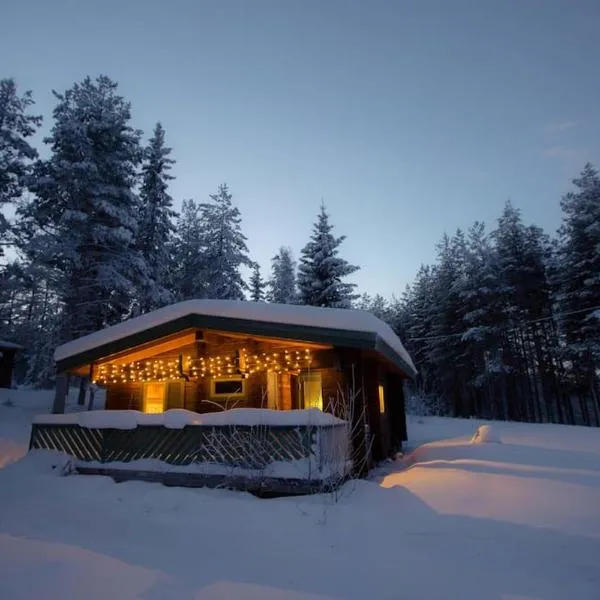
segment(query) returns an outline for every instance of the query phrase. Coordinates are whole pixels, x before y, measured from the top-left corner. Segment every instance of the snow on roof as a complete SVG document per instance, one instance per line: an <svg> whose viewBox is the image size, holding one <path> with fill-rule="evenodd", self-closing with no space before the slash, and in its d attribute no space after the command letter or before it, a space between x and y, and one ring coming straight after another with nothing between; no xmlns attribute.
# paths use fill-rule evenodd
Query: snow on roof
<svg viewBox="0 0 600 600"><path fill-rule="evenodd" d="M3 340L0 340L0 349L13 349L17 350L19 349L23 349L23 346L20 345L15 343Z"/></svg>
<svg viewBox="0 0 600 600"><path fill-rule="evenodd" d="M370 313L363 310L330 308L245 301L197 299L176 303L71 341L57 348L54 357L57 362L76 355L186 316L195 314L210 317L217 317L276 324L302 326L350 332L373 333L385 342L416 374L416 370L408 353L399 339L390 326Z"/></svg>

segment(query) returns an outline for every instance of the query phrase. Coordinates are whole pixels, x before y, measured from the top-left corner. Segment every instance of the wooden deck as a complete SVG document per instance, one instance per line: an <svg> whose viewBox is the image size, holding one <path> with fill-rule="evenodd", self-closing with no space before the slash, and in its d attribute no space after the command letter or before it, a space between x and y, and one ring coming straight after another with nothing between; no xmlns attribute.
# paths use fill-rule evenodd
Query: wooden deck
<svg viewBox="0 0 600 600"><path fill-rule="evenodd" d="M307 494L334 487L343 481L349 468L345 425L311 425L243 426L187 425L179 430L153 425L139 425L132 429L93 428L71 423L33 423L29 450L43 449L62 452L72 457L74 470L79 473L111 476L115 481L138 480L159 482L165 485L189 487L220 487L247 491L258 494Z"/></svg>

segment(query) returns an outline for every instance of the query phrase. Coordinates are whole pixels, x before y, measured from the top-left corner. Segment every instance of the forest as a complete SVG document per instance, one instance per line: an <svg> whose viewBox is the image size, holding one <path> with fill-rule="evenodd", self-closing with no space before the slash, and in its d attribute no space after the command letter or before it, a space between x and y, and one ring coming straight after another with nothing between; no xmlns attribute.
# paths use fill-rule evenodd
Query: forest
<svg viewBox="0 0 600 600"><path fill-rule="evenodd" d="M507 201L492 229L477 220L469 227L441 237L434 265L421 265L413 281L399 296L385 299L374 290L360 290L347 278L359 269L339 256L345 236L335 236L329 213L323 203L296 261L292 249L283 244L267 266L254 262L243 231L242 216L226 183L217 184L214 192L201 199L182 199L180 212L168 190L174 161L167 133L159 121L147 138L132 125L131 104L118 92L118 84L106 76L85 79L55 96L50 132L44 140L46 159L31 142L42 123L30 91L20 92L14 79L0 79L0 337L23 345L15 373L17 385L50 388L54 382L53 351L61 343L171 303L192 298L221 298L369 310L390 324L405 343L419 371L417 380L407 385L412 411L430 414L600 426L600 175L590 163L573 180L572 190L561 199L562 225L550 234L523 222L519 209Z"/></svg>

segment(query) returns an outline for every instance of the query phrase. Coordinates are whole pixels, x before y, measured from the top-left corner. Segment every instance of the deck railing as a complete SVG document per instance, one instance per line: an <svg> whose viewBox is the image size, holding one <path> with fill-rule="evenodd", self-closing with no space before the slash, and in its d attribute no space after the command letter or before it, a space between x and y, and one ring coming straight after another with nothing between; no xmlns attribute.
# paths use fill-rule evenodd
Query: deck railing
<svg viewBox="0 0 600 600"><path fill-rule="evenodd" d="M215 475L257 479L263 473L265 478L312 482L318 482L342 477L348 469L348 442L345 423L326 425L216 425L195 424L174 429L159 425L139 425L131 429L95 428L73 423L37 423L33 422L29 449L43 449L63 452L74 458L78 469L85 472L86 468L119 470L148 470L147 459L164 462L162 472Z"/></svg>

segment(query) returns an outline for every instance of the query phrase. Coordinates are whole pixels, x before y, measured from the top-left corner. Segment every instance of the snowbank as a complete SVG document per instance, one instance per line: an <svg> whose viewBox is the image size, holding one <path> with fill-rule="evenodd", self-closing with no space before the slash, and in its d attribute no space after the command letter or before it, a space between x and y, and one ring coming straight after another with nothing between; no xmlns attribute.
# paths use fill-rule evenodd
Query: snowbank
<svg viewBox="0 0 600 600"><path fill-rule="evenodd" d="M390 326L369 312L351 309L340 309L243 301L221 300L189 300L165 307L69 342L57 348L53 357L58 361L108 343L192 314L280 324L288 324L319 328L373 333L377 335L393 349L416 374L416 369L402 343Z"/></svg>
<svg viewBox="0 0 600 600"><path fill-rule="evenodd" d="M501 443L501 438L497 427L492 425L480 425L471 440L471 444L496 443Z"/></svg>
<svg viewBox="0 0 600 600"><path fill-rule="evenodd" d="M342 425L344 421L317 409L285 411L241 408L218 412L201 414L182 409L173 409L157 414L149 414L133 410L104 410L65 414L47 414L35 416L33 422L37 424L74 424L88 428L134 429L139 425L151 425L162 426L173 429L181 429L186 426L191 425L224 426L228 425L239 426L321 426Z"/></svg>
<svg viewBox="0 0 600 600"><path fill-rule="evenodd" d="M409 437L431 442L414 452L412 462L392 462L380 480L348 482L337 494L263 501L244 493L219 490L173 488L137 482L115 484L109 477L60 476L67 456L35 451L0 471L0 597L15 600L81 598L89 600L119 599L270 600L394 600L400 597L437 600L597 600L600 587L600 428L502 423L502 444L470 444L474 429L486 422L463 419L425 418L409 424ZM7 407L1 415L0 430L19 432L22 413ZM14 441L28 444L27 431L22 439Z"/></svg>

